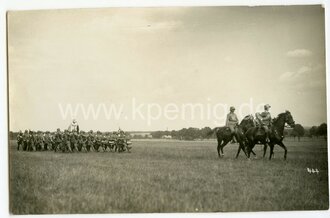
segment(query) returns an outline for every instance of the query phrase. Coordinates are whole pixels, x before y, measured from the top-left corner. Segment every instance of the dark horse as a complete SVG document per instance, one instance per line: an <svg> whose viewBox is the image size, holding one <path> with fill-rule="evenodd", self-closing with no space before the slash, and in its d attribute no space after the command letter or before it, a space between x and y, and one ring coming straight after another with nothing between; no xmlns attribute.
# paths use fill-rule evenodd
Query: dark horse
<svg viewBox="0 0 330 218"><path fill-rule="evenodd" d="M290 112L288 111L284 111L286 112L280 114L275 118L272 121L272 125L269 130L270 130L269 137L269 143L266 142L267 136L266 132L265 131L262 127L253 127L247 130L245 134L248 143L245 145L247 145L246 149L248 158L249 158L253 148L258 142L260 142L265 145L264 146L264 152L263 157L265 156L267 148L267 144L269 144L270 148L270 153L269 160L270 160L273 154L274 145L277 144L283 148L285 150L284 155L284 159L286 159L287 153L287 149L285 145L283 143L284 136L283 132L284 130L285 124L287 124L291 127L294 127L295 123Z"/></svg>
<svg viewBox="0 0 330 218"><path fill-rule="evenodd" d="M244 134L246 130L254 126L253 116L252 118L249 114L242 120L240 124L236 126L236 134L235 134L237 141L239 144L238 153L237 151L236 158L237 158L241 150L247 155L245 147L246 139ZM215 131L216 135L218 144L217 149L218 155L219 157L224 156L223 148L233 139L233 135L230 130L229 127L218 127L214 129L207 135L212 135ZM251 152L255 155L253 151Z"/></svg>
<svg viewBox="0 0 330 218"><path fill-rule="evenodd" d="M249 129L256 126L256 124L253 115L248 115L246 116L245 116L239 125L241 128L244 134L244 136L248 129ZM245 140L245 144L244 142L245 147L239 146L238 151L236 155L236 158L238 158L240 152L242 149L245 154L247 157L246 148L247 140L245 136L244 138ZM257 155L251 149L251 153L255 156Z"/></svg>

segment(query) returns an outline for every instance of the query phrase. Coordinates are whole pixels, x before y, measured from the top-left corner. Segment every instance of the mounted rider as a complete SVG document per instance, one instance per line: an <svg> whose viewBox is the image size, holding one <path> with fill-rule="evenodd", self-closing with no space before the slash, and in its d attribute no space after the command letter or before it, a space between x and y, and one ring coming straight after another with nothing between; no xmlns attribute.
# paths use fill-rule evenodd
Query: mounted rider
<svg viewBox="0 0 330 218"><path fill-rule="evenodd" d="M231 106L230 109L230 113L227 114L226 125L227 128L228 126L230 130L232 134L232 135L236 137L237 132L236 130L237 124L238 126L239 121L236 114L234 113L235 109L235 107ZM233 138L234 140L234 137Z"/></svg>
<svg viewBox="0 0 330 218"><path fill-rule="evenodd" d="M72 123L69 125L68 130L68 131L73 132L79 133L79 126L76 120L77 119L73 119Z"/></svg>
<svg viewBox="0 0 330 218"><path fill-rule="evenodd" d="M272 107L268 104L264 105L264 111L261 113L256 113L256 119L259 126L264 128L267 135L268 140L269 140L270 128L272 120L271 115L269 111L269 109Z"/></svg>

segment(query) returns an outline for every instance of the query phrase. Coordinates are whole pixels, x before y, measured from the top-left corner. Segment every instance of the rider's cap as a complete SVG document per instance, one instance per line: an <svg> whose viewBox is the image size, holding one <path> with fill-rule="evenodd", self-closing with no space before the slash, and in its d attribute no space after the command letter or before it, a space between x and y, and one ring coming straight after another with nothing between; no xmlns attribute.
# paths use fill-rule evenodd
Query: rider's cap
<svg viewBox="0 0 330 218"><path fill-rule="evenodd" d="M272 107L268 104L267 104L263 106L265 107L263 108L268 109Z"/></svg>

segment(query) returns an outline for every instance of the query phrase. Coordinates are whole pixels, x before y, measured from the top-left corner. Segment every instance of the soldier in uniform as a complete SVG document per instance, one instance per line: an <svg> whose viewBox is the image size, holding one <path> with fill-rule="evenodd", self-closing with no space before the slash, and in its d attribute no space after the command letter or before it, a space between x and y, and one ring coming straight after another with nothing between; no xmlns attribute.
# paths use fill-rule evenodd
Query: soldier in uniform
<svg viewBox="0 0 330 218"><path fill-rule="evenodd" d="M35 134L34 132L30 130L29 133L29 138L28 149L26 150L31 151L36 151L36 139Z"/></svg>
<svg viewBox="0 0 330 218"><path fill-rule="evenodd" d="M102 136L100 131L97 131L97 133L95 137L95 140L94 147L96 151L99 151L100 146L103 150L102 140Z"/></svg>
<svg viewBox="0 0 330 218"><path fill-rule="evenodd" d="M51 136L49 131L46 131L45 135L44 133L44 149L47 150L52 150L52 141Z"/></svg>
<svg viewBox="0 0 330 218"><path fill-rule="evenodd" d="M58 128L54 136L54 151L56 152L62 148L63 138L62 134L59 128Z"/></svg>
<svg viewBox="0 0 330 218"><path fill-rule="evenodd" d="M23 151L24 151L28 150L29 144L29 134L28 130L25 130L24 134L23 135Z"/></svg>
<svg viewBox="0 0 330 218"><path fill-rule="evenodd" d="M104 138L105 142L105 151L108 147L110 152L111 150L112 152L113 146L113 141L111 135L111 133L107 133L105 136L105 140Z"/></svg>
<svg viewBox="0 0 330 218"><path fill-rule="evenodd" d="M95 138L93 134L93 132L91 129L87 137L87 142L86 146L87 144L86 148L87 146L87 151L92 151L94 150L94 146Z"/></svg>
<svg viewBox="0 0 330 218"><path fill-rule="evenodd" d="M23 147L23 134L21 130L20 130L17 136L17 150L19 150L22 145Z"/></svg>
<svg viewBox="0 0 330 218"><path fill-rule="evenodd" d="M45 150L44 149L44 144L43 133L40 131L39 130L36 134L35 138L36 146L36 150L41 151Z"/></svg>
<svg viewBox="0 0 330 218"><path fill-rule="evenodd" d="M71 145L70 136L70 132L67 130L65 130L63 136L63 146L62 150L63 152L67 151L72 152Z"/></svg>
<svg viewBox="0 0 330 218"><path fill-rule="evenodd" d="M50 135L51 145L51 149L49 150L55 150L56 146L55 137L56 132L51 132Z"/></svg>
<svg viewBox="0 0 330 218"><path fill-rule="evenodd" d="M78 137L78 141L79 147L78 146L79 151L87 152L87 139L85 135L86 134L81 131Z"/></svg>
<svg viewBox="0 0 330 218"><path fill-rule="evenodd" d="M71 147L70 147L71 149L76 151L77 153L78 151L78 136L76 132L72 132L71 134L70 132L70 139Z"/></svg>
<svg viewBox="0 0 330 218"><path fill-rule="evenodd" d="M230 109L230 113L227 114L226 125L230 130L233 136L233 140L234 142L234 137L236 137L237 131L236 133L236 128L239 122L239 121L236 114L234 113L235 109L235 107L231 106Z"/></svg>
<svg viewBox="0 0 330 218"><path fill-rule="evenodd" d="M269 131L270 133L269 127L270 129L272 119L269 110L272 107L268 104L264 105L264 112L260 113L256 113L256 119L259 125L259 126L264 128L267 135L268 140L269 142Z"/></svg>

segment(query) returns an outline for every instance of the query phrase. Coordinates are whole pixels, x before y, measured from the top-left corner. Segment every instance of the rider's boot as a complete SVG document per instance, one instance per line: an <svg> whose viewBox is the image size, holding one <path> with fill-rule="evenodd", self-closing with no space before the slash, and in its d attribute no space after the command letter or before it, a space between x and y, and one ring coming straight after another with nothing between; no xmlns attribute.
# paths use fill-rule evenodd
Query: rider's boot
<svg viewBox="0 0 330 218"><path fill-rule="evenodd" d="M232 133L232 139L231 143L237 143L237 141L235 133Z"/></svg>

